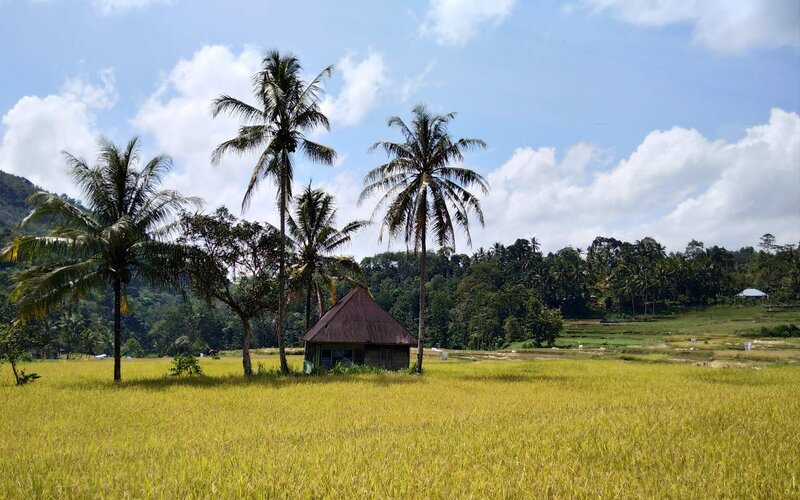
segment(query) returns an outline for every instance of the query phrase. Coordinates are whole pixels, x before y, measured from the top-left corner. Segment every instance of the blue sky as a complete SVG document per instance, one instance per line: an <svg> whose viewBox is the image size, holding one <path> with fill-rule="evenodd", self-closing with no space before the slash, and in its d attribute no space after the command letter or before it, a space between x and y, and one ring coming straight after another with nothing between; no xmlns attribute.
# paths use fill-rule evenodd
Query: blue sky
<svg viewBox="0 0 800 500"><path fill-rule="evenodd" d="M484 201L488 226L473 229L474 247L536 235L549 251L570 244L585 248L597 234L631 239L653 236L678 251L692 238L733 247L756 244L759 234L772 231L783 243L800 241L800 4L793 0L675 0L577 0L573 2L525 2L509 0L441 0L410 2L229 2L134 0L0 0L0 116L0 169L27 176L49 190L77 194L67 181L59 152L64 149L90 157L99 133L122 143L135 134L142 137L148 155L163 152L173 156L177 167L169 185L206 198L210 207L223 203L237 207L253 158L231 159L212 170L207 159L215 144L234 133L236 122L211 119L207 104L214 95L227 92L248 99L248 78L257 68L262 51L273 47L298 54L309 76L330 63L336 66L324 106L332 121L332 130L316 137L340 152L339 165L331 169L301 161L295 185L312 180L338 196L341 221L369 216L371 207L354 204L364 172L383 159L365 151L373 141L397 137L384 125L389 115L407 116L415 102L424 102L437 111L458 111L452 130L456 136L481 137L490 147L467 157L466 163L488 177L493 189ZM246 217L275 221L273 190L265 184ZM384 249L374 228L359 236L351 251L360 256Z"/></svg>

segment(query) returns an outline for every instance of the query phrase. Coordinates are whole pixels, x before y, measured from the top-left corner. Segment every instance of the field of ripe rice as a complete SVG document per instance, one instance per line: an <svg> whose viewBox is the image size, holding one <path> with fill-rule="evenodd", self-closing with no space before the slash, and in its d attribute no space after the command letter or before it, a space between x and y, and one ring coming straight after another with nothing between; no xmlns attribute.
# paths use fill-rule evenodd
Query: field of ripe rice
<svg viewBox="0 0 800 500"><path fill-rule="evenodd" d="M401 374L242 379L238 359L201 360L206 376L192 379L166 377L169 360L124 360L122 385L113 385L111 360L41 362L26 367L43 376L31 386L13 387L7 365L0 372L0 498L149 497L178 498L215 497L534 497L553 496L798 498L800 486L800 365L777 364L755 369L605 360L430 362L423 377ZM268 368L275 366L274 358L261 358Z"/></svg>

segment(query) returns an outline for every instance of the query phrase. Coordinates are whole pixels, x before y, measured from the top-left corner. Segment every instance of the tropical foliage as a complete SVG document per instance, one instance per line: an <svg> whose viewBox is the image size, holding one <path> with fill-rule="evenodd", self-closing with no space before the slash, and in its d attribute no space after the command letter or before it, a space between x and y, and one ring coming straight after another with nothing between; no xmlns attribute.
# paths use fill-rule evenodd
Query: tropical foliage
<svg viewBox="0 0 800 500"><path fill-rule="evenodd" d="M390 161L371 170L365 177L361 201L377 194L382 195L374 211L386 210L382 218L381 237L385 233L391 239L399 237L420 254L419 308L417 370L422 370L425 323L425 300L427 241L429 234L441 248L455 246L455 229L463 232L470 244L470 216L474 214L481 225L484 221L479 201L468 189L475 186L485 194L488 190L488 184L484 178L470 169L460 166L466 151L486 146L481 139L452 139L447 128L455 117L455 113L440 115L431 113L424 105L417 105L412 111L413 118L409 126L398 116L390 117L388 125L399 130L403 138L401 143L385 141L375 143L370 150L382 149Z"/></svg>
<svg viewBox="0 0 800 500"><path fill-rule="evenodd" d="M92 291L110 286L114 293L114 381L121 380L121 314L130 311L126 289L133 279L155 285L173 284L175 279L167 270L174 268L175 245L167 240L176 231L175 214L197 200L186 198L174 191L158 189L162 180L171 167L170 158L160 154L138 169L140 154L138 139L133 139L123 148L105 139L100 139L97 164L92 167L84 160L65 153L72 177L83 192L87 208L61 197L45 192L37 192L28 199L35 207L20 224L21 231L32 223L49 218L53 223L47 235L17 235L2 251L2 259L9 262L24 262L33 264L20 273L9 298L17 304L17 320L21 323L46 317L49 312L66 301L74 302Z"/></svg>
<svg viewBox="0 0 800 500"><path fill-rule="evenodd" d="M241 347L244 375L250 377L253 373L249 350L252 344L251 322L265 312L276 308L279 296L276 292L277 263L281 253L281 241L273 227L247 221L237 221L224 207L209 215L195 215L183 217L183 235L180 241L186 245L186 270L194 291L201 297L222 302L241 322L243 334Z"/></svg>
<svg viewBox="0 0 800 500"><path fill-rule="evenodd" d="M366 287L363 274L359 265L352 257L335 254L349 244L354 234L369 224L369 221L353 221L347 224L341 229L336 229L336 217L337 213L332 196L319 189L313 189L310 185L297 197L294 213L288 220L289 231L296 261L294 269L299 286L303 287L305 294L305 329L310 327L312 296L316 301L317 318L325 311L324 291L327 290L330 301L335 302L336 296L337 278L352 286Z"/></svg>
<svg viewBox="0 0 800 500"><path fill-rule="evenodd" d="M214 117L224 112L243 121L237 136L220 144L212 154L212 162L217 163L227 154L259 153L243 198L242 207L246 207L250 202L257 186L262 179L270 179L276 184L280 222L280 235L286 249L286 222L291 201L294 166L294 154L299 151L311 160L328 165L333 164L336 155L334 150L309 139L308 134L319 128L329 129L328 119L320 110L321 82L332 73L332 66L327 67L307 84L301 77L302 67L295 56L271 50L263 60L263 69L253 77L253 93L258 105L253 105L224 94L212 102ZM278 337L282 371L288 374L288 367L286 363L284 330L285 324L286 256L281 254L279 261L278 296L282 298L278 306Z"/></svg>

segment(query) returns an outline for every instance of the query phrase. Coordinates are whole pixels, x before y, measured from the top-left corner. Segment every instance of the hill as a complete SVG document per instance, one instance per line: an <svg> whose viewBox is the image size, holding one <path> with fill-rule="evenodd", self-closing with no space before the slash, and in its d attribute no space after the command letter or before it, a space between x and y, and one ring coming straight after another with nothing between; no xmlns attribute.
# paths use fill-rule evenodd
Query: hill
<svg viewBox="0 0 800 500"><path fill-rule="evenodd" d="M5 241L10 234L12 228L30 211L30 205L25 201L29 196L40 189L26 178L0 171L0 241Z"/></svg>

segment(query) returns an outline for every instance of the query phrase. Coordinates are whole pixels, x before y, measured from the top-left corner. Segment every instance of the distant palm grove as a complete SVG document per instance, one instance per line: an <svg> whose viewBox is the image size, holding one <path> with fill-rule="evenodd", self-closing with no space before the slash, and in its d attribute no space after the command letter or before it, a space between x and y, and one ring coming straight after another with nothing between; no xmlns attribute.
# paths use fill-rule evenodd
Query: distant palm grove
<svg viewBox="0 0 800 500"><path fill-rule="evenodd" d="M114 380L121 380L121 359L125 356L192 354L217 350L241 350L243 374L252 375L251 348L278 347L281 372L287 373L286 348L297 346L304 331L354 285L368 289L380 304L419 338L420 347L414 369L422 371L422 348L497 349L525 340L533 347L550 346L561 331L562 318L657 315L681 308L733 301L736 292L751 286L768 293L773 304L800 301L800 247L790 242L777 242L771 234L753 235L756 246L730 250L692 240L682 252L667 254L663 246L649 236L630 243L599 235L587 249L568 247L545 255L534 235L521 235L514 243L470 250L455 248L457 234L470 241L471 229L484 223L480 199L491 187L481 175L464 166L466 152L486 146L481 139L450 136L455 113L435 114L422 104L413 107L408 121L396 115L388 120L389 129L400 141L378 141L371 147L384 157L366 176L360 202L374 207L373 220L340 221L337 217L335 198L309 184L296 195L292 179L297 154L323 166L334 163L336 150L313 141L313 131L330 126L320 107L324 81L334 69L328 66L307 82L302 79L303 69L296 57L275 51L265 56L262 70L253 77L252 102L224 94L211 103L214 116L227 113L241 121L237 133L208 154L221 170L226 156L247 154L253 163L251 179L242 188L242 220L223 207L201 208L201 201L164 188L162 181L173 165L166 154L144 160L137 138L122 146L101 138L95 163L65 153L65 166L84 195L81 202L44 192L31 194L25 216L11 232L4 230L0 287L0 355L10 360L24 352L45 356L107 353L115 357ZM400 243L410 251L379 254L357 262L345 254L353 234L366 231ZM257 188L263 181L277 186L277 200L258 199L258 203L274 202L280 221L278 227L246 220L246 208L258 198Z"/></svg>

